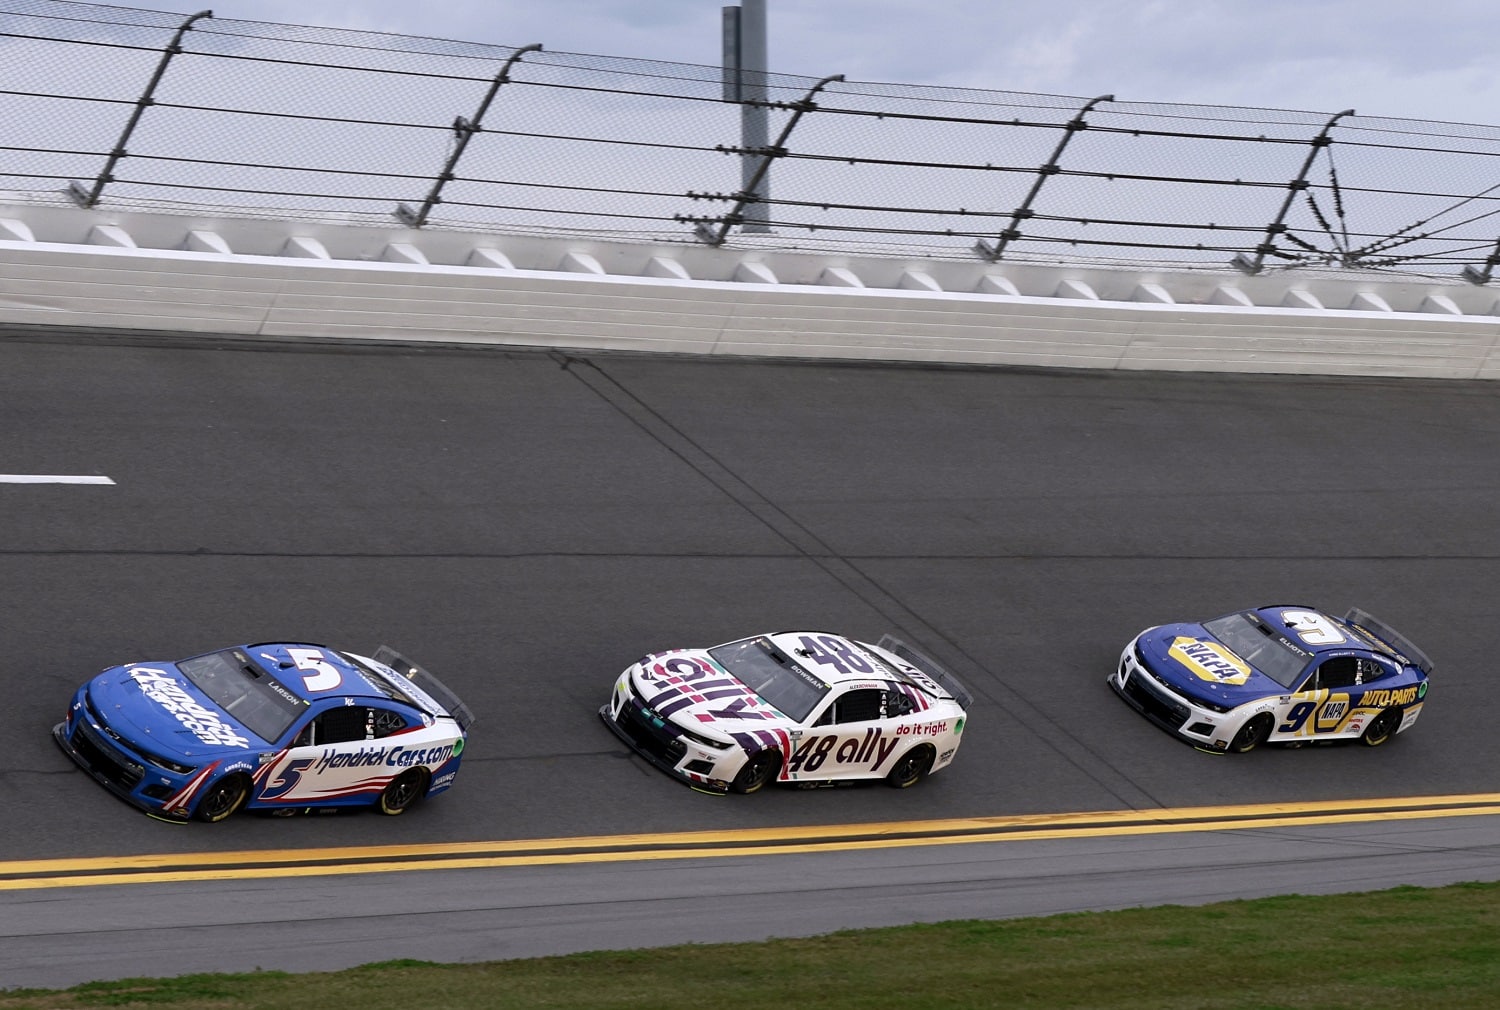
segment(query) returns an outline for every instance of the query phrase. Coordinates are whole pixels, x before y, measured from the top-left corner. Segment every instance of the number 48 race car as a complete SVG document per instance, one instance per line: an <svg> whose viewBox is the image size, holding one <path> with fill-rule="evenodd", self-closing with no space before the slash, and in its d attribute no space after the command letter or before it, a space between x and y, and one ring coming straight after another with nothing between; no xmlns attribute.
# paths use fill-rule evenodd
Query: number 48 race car
<svg viewBox="0 0 1500 1010"><path fill-rule="evenodd" d="M1296 745L1314 741L1354 739L1375 747L1412 726L1423 708L1431 662L1412 642L1367 613L1353 608L1341 619L1308 607L1281 605L1233 613L1199 624L1172 624L1144 630L1126 646L1108 683L1123 699L1154 722L1198 748L1216 752L1246 752L1265 742Z"/></svg>
<svg viewBox="0 0 1500 1010"><path fill-rule="evenodd" d="M855 779L882 779L902 789L952 762L962 735L971 697L948 672L888 635L876 646L821 632L785 632L752 637L706 649L682 649L646 656L619 675L610 701L598 711L602 721L624 742L656 766L700 791L752 793L771 782L817 785Z"/></svg>
<svg viewBox="0 0 1500 1010"><path fill-rule="evenodd" d="M161 820L219 822L243 807L289 813L324 808L372 805L384 814L398 815L422 798L446 791L455 779L472 715L439 680L385 646L369 658L316 645L268 643L231 647L177 662L139 662L108 668L77 689L64 721L52 729L55 741L79 765L113 793Z"/></svg>

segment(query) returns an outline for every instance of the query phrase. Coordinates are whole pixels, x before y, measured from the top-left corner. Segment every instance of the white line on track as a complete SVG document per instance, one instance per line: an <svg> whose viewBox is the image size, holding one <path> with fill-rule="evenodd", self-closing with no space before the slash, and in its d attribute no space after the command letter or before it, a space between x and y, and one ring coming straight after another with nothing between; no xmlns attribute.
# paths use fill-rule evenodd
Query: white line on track
<svg viewBox="0 0 1500 1010"><path fill-rule="evenodd" d="M18 474L0 474L0 483L19 484L95 484L112 485L116 482L105 476L34 475Z"/></svg>

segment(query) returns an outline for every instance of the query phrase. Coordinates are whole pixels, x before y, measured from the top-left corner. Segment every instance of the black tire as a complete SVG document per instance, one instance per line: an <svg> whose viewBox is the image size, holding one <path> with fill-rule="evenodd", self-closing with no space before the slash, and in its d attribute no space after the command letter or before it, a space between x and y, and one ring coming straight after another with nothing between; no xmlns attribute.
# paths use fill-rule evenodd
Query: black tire
<svg viewBox="0 0 1500 1010"><path fill-rule="evenodd" d="M1274 718L1269 714L1264 713L1254 717L1242 726L1231 742L1228 749L1234 753L1248 753L1267 740L1274 725Z"/></svg>
<svg viewBox="0 0 1500 1010"><path fill-rule="evenodd" d="M908 750L892 767L886 778L887 784L895 788L904 789L914 785L929 773L937 753L932 746L923 744Z"/></svg>
<svg viewBox="0 0 1500 1010"><path fill-rule="evenodd" d="M209 823L216 823L224 820L239 810L248 799L251 787L250 779L242 773L233 773L216 780L204 794L195 808L194 815L197 819Z"/></svg>
<svg viewBox="0 0 1500 1010"><path fill-rule="evenodd" d="M429 772L424 768L413 768L403 772L390 782L381 793L377 801L376 806L380 813L390 816L400 815L420 800L427 793Z"/></svg>
<svg viewBox="0 0 1500 1010"><path fill-rule="evenodd" d="M781 759L779 752L771 750L763 750L751 757L737 774L730 787L733 792L744 794L750 794L758 791L776 778L780 771Z"/></svg>
<svg viewBox="0 0 1500 1010"><path fill-rule="evenodd" d="M1370 747L1380 746L1392 738L1401 724L1402 714L1400 709L1391 708L1381 711L1366 727L1360 738L1361 743Z"/></svg>

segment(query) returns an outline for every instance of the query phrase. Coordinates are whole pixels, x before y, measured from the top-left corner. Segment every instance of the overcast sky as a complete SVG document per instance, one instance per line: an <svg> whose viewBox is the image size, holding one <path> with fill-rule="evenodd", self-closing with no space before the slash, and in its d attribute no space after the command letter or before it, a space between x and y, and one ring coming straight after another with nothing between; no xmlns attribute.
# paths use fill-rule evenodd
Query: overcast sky
<svg viewBox="0 0 1500 1010"><path fill-rule="evenodd" d="M1500 2L1493 0L915 0L766 0L771 71L815 77L842 74L851 81L945 85L1085 97L1113 93L1120 101L1259 106L1333 113L1351 108L1364 115L1500 125ZM140 0L128 5L188 14L211 7L216 17L315 26L356 28L514 46L540 43L548 50L717 65L722 2L713 0Z"/></svg>

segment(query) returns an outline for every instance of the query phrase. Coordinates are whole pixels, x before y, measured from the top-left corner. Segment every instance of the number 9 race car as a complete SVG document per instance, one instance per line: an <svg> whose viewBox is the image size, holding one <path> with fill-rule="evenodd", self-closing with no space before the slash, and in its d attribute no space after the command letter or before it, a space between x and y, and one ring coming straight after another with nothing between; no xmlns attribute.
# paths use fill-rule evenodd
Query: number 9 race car
<svg viewBox="0 0 1500 1010"><path fill-rule="evenodd" d="M372 805L384 814L398 815L422 798L443 792L453 784L472 719L469 710L436 678L384 645L370 658L315 645L268 643L231 647L177 662L139 662L108 668L77 689L64 721L52 729L55 741L79 765L113 793L161 820L219 822L243 807L292 814L314 809Z"/></svg>
<svg viewBox="0 0 1500 1010"><path fill-rule="evenodd" d="M1381 745L1416 722L1424 702L1431 662L1412 642L1369 614L1354 608L1340 619L1308 607L1280 605L1237 612L1199 624L1172 624L1144 630L1127 645L1107 683L1127 702L1157 724L1200 749L1215 752L1247 752L1264 742L1297 745L1311 741L1357 739L1369 746Z"/></svg>
<svg viewBox="0 0 1500 1010"><path fill-rule="evenodd" d="M599 710L600 717L619 738L654 765L701 791L753 793L771 781L816 785L859 779L882 779L901 789L950 764L960 743L971 697L948 672L889 635L876 646L820 632L783 632L752 637L705 649L680 649L646 656L619 675L610 701Z"/></svg>

